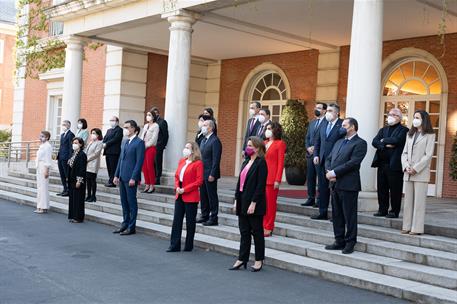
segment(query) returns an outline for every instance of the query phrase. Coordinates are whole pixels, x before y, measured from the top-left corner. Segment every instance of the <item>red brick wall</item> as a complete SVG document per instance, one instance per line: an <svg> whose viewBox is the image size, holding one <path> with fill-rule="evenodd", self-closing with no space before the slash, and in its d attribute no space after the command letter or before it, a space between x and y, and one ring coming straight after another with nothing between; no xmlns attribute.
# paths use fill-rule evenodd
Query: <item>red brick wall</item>
<svg viewBox="0 0 457 304"><path fill-rule="evenodd" d="M3 53L3 63L0 64L0 125L12 125L13 103L13 96L14 92L13 75L15 68L15 61L13 57L13 51L15 44L15 36L0 33L0 40L4 40Z"/></svg>
<svg viewBox="0 0 457 304"><path fill-rule="evenodd" d="M438 36L434 36L414 38L389 41L384 42L383 47L383 59L400 49L411 47L424 50L432 54L438 60L445 70L448 82L448 98L447 113L446 132L445 153L443 179L443 189L442 193L443 197L457 198L457 181L452 181L449 177L449 164L452 145L452 140L453 136L457 130L457 33L446 35L445 40L446 51L443 56L443 49L439 41ZM339 86L338 101L345 103L347 87L347 79L349 59L349 46L341 47L340 60Z"/></svg>
<svg viewBox="0 0 457 304"><path fill-rule="evenodd" d="M146 92L146 101L145 112L149 111L151 107L155 106L159 108L162 117L164 117L166 86L167 72L168 56L150 53L148 55L147 87Z"/></svg>
<svg viewBox="0 0 457 304"><path fill-rule="evenodd" d="M242 85L249 72L260 64L268 62L276 65L282 69L289 81L291 89L290 96L294 99L301 99L305 100L309 114L314 104L317 80L318 51L312 50L310 51L304 51L288 53L223 60L221 64L221 72L220 95L218 119L218 134L223 144L223 157L224 161L221 164L221 170L223 175L233 175L235 167L236 147L236 132L238 123L238 114L239 98Z"/></svg>

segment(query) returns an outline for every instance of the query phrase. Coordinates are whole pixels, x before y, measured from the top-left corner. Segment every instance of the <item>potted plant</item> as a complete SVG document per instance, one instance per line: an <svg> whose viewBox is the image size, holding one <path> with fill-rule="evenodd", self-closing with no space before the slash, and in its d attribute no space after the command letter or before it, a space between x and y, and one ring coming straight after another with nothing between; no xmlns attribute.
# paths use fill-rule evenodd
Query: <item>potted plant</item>
<svg viewBox="0 0 457 304"><path fill-rule="evenodd" d="M306 181L306 163L307 165L306 154L305 140L308 124L308 117L304 106L299 100L288 100L282 112L281 118L280 122L283 128L283 136L287 146L287 152L285 156L285 170L287 182L292 185L304 185Z"/></svg>

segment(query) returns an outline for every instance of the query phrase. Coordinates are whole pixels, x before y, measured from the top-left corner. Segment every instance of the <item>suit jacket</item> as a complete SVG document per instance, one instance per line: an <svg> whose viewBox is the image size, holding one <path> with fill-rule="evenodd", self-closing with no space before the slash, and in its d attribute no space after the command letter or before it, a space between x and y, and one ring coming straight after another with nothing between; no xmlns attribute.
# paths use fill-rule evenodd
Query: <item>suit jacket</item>
<svg viewBox="0 0 457 304"><path fill-rule="evenodd" d="M128 139L123 142L120 156L118 164L115 173L115 177L120 178L122 182L127 182L132 179L138 182L141 181L141 171L144 159L145 150L145 146L143 141L136 136L130 141L130 144Z"/></svg>
<svg viewBox="0 0 457 304"><path fill-rule="evenodd" d="M73 151L72 146L72 142L74 138L74 133L70 130L69 130L65 133L61 134L59 151L57 157L58 160L62 160L65 161L69 159L72 155Z"/></svg>
<svg viewBox="0 0 457 304"><path fill-rule="evenodd" d="M120 126L116 126L116 127L108 129L103 139L103 143L105 144L103 155L119 155L120 153L122 140L123 138L123 130Z"/></svg>
<svg viewBox="0 0 457 304"><path fill-rule="evenodd" d="M257 131L257 136L262 139L264 140L268 140L267 139L265 136L265 132L268 125L271 124L271 120L269 120L260 125Z"/></svg>
<svg viewBox="0 0 457 304"><path fill-rule="evenodd" d="M337 141L333 148L331 153L328 157L325 164L327 170L329 171L334 170L336 177L335 189L343 191L361 191L360 173L359 172L361 164L367 152L367 142L361 138L356 134L352 139L347 142L344 146L342 146L345 140L344 138Z"/></svg>
<svg viewBox="0 0 457 304"><path fill-rule="evenodd" d="M336 122L331 130L328 137L326 135L326 130L329 123L327 120L322 121L317 134L316 135L314 145L314 157L317 156L320 158L320 164L325 166L325 160L330 154L335 144L339 139L344 137L346 134L340 133L340 129L342 125L343 120L338 118Z"/></svg>
<svg viewBox="0 0 457 304"><path fill-rule="evenodd" d="M100 160L101 152L103 148L103 144L101 141L97 140L97 141L90 142L86 147L84 152L86 153L87 157L87 172L94 173L98 173L100 166Z"/></svg>
<svg viewBox="0 0 457 304"><path fill-rule="evenodd" d="M184 173L183 178L182 184L181 188L184 188L184 192L181 196L184 203L194 203L200 201L200 195L199 188L203 183L203 163L201 160L197 160L190 163L187 167ZM180 181L179 179L180 173L186 162L186 158L182 158L179 162L175 175L175 189L180 187ZM176 194L176 198L178 198L179 194Z"/></svg>
<svg viewBox="0 0 457 304"><path fill-rule="evenodd" d="M245 133L243 148L243 152L246 147L248 139L251 136L257 136L258 130L261 126L261 123L254 117L253 117L248 120ZM255 120L254 126L251 130L250 127L252 120Z"/></svg>
<svg viewBox="0 0 457 304"><path fill-rule="evenodd" d="M235 195L235 199L237 200L236 209L236 213L238 216L242 215L247 216L247 211L251 202L255 202L256 204L254 215L265 215L266 209L266 195L265 193L267 177L268 173L267 164L264 158L256 157L247 174L242 193L240 191L240 176L238 179ZM250 159L246 159L242 165L240 173L248 163Z"/></svg>
<svg viewBox="0 0 457 304"><path fill-rule="evenodd" d="M402 171L401 158L406 139L406 136L409 129L399 124L393 130L390 136L388 136L389 126L386 126L380 129L378 133L375 137L372 142L373 147L377 149L372 163L372 167L379 167L381 162L381 153L385 153L389 160L389 169L396 171ZM394 147L389 149L386 145L393 145Z"/></svg>
<svg viewBox="0 0 457 304"><path fill-rule="evenodd" d="M417 172L415 175L411 176L405 172L404 175L404 181L427 182L428 184L430 177L430 170L432 157L434 152L435 138L435 134L419 134L414 144L414 135L411 137L407 135L406 141L401 158L403 172L408 166L413 168Z"/></svg>
<svg viewBox="0 0 457 304"><path fill-rule="evenodd" d="M217 179L220 178L220 163L222 152L222 145L218 137L213 133L207 140L203 139L200 145L201 154L204 167L204 177L206 181L210 175Z"/></svg>
<svg viewBox="0 0 457 304"><path fill-rule="evenodd" d="M86 181L86 176L87 158L86 154L82 151L80 151L76 157L73 163L73 167L69 169L69 175L68 180L69 184L74 185L75 185L78 180L82 181L84 184Z"/></svg>
<svg viewBox="0 0 457 304"><path fill-rule="evenodd" d="M157 143L156 145L157 149L162 150L164 150L165 149L168 142L169 136L168 130L168 126L167 121L160 117L159 117L156 122L159 126L159 133Z"/></svg>
<svg viewBox="0 0 457 304"><path fill-rule="evenodd" d="M276 182L281 183L283 174L285 153L286 151L286 145L284 141L280 140L274 140L271 144L266 153L265 158L267 164L268 170L267 182L265 183L268 185L272 185ZM264 143L267 144L267 142Z"/></svg>
<svg viewBox="0 0 457 304"><path fill-rule="evenodd" d="M318 133L319 135L319 130L325 119L326 118L322 118L322 120L318 127L317 124L319 120L317 119L312 120L309 124L308 127L307 133L305 139L305 143L306 149L315 145L315 138ZM313 154L309 154L308 151L306 155L308 158L313 157Z"/></svg>

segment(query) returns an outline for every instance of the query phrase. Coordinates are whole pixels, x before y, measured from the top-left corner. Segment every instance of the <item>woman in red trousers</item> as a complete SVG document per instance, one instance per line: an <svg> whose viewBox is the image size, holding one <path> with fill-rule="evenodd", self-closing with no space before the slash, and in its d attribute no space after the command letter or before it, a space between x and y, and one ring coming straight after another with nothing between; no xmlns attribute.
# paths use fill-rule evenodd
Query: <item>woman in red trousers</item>
<svg viewBox="0 0 457 304"><path fill-rule="evenodd" d="M186 216L186 238L184 251L192 251L193 247L194 236L196 228L196 217L198 208L198 204L200 200L200 193L199 189L203 182L204 171L199 148L197 144L193 142L188 142L183 150L183 157L179 162L175 175L175 187L176 197L170 244L167 252L176 252L181 250L181 240L184 215Z"/></svg>
<svg viewBox="0 0 457 304"><path fill-rule="evenodd" d="M157 123L157 116L153 110L147 112L146 119L147 122L144 126L142 135L141 139L144 141L145 147L145 151L144 160L142 168L143 173L145 181L145 187L142 193L151 193L155 191L154 184L155 186L155 167L154 165L156 153L157 152L156 147L157 142L159 133L159 127Z"/></svg>
<svg viewBox="0 0 457 304"><path fill-rule="evenodd" d="M277 207L277 199L279 190L279 186L281 182L284 166L284 159L286 150L286 146L285 142L281 140L282 136L282 128L280 124L276 122L273 122L267 126L265 133L266 141L265 140L266 152L265 159L267 164L268 172L266 187L266 214L263 221L264 233L265 237L271 236L274 229L274 225Z"/></svg>

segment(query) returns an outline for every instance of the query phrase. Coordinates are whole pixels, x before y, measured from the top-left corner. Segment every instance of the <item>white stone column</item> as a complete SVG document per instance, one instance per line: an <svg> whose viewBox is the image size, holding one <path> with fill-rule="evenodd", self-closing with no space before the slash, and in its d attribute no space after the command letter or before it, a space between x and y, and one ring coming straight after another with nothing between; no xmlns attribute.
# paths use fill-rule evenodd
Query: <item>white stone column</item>
<svg viewBox="0 0 457 304"><path fill-rule="evenodd" d="M348 84L346 107L346 116L356 118L359 124L359 135L368 142L368 152L362 164L361 171L362 192L360 198L376 198L375 190L376 170L370 167L375 151L371 145L371 141L378 131L379 125L379 117L381 93L381 76L383 33L383 0L354 0L352 28L349 63ZM377 209L377 205L372 200L370 207L364 209Z"/></svg>
<svg viewBox="0 0 457 304"><path fill-rule="evenodd" d="M72 131L76 130L77 121L80 117L81 94L82 86L83 51L84 43L81 39L74 36L70 36L65 40L66 44L66 52L64 72L64 82L62 108L62 120L69 120L72 125Z"/></svg>
<svg viewBox="0 0 457 304"><path fill-rule="evenodd" d="M168 122L169 138L164 157L164 171L169 172L174 172L176 168L178 161L182 156L181 154L187 138L187 126L188 110L191 57L191 39L193 30L192 26L198 16L184 10L178 10L173 12L162 15L162 17L167 19L170 24L170 39L168 61L166 89L165 110L165 118Z"/></svg>

